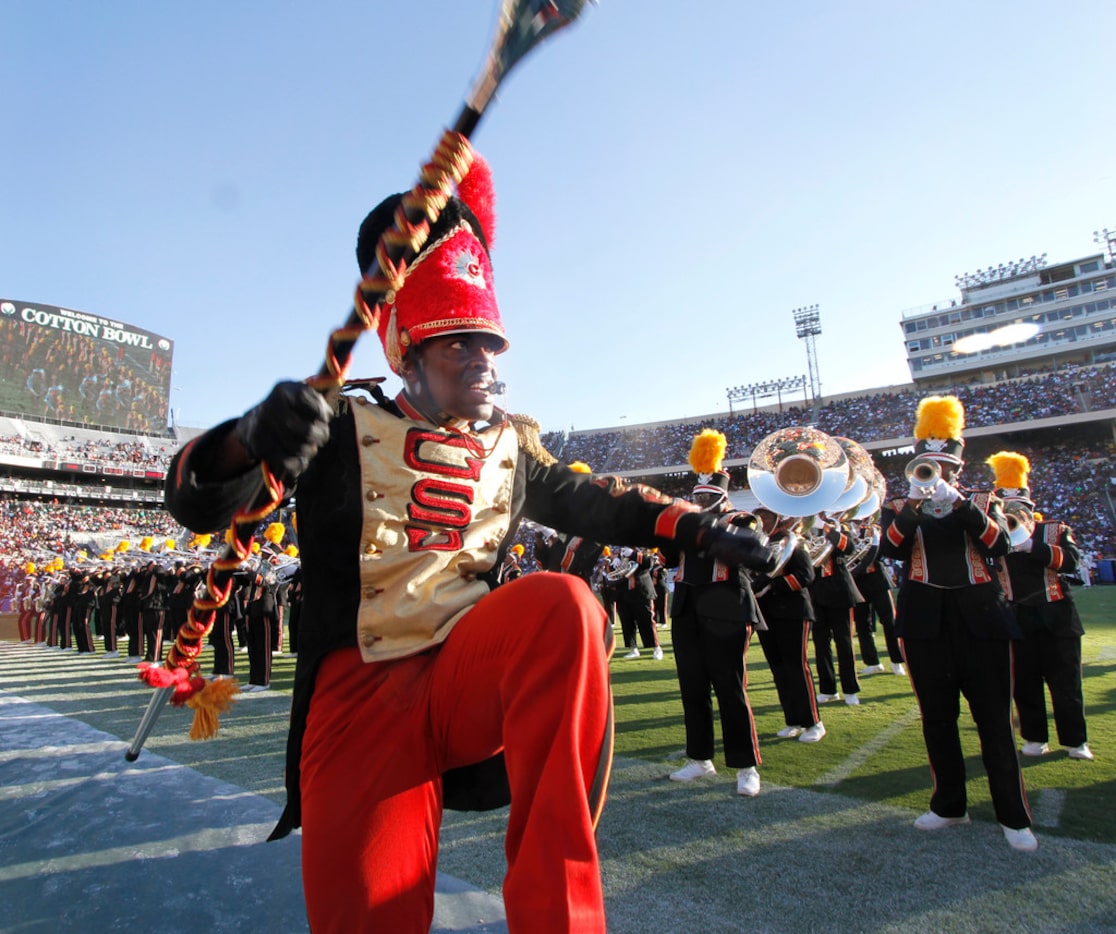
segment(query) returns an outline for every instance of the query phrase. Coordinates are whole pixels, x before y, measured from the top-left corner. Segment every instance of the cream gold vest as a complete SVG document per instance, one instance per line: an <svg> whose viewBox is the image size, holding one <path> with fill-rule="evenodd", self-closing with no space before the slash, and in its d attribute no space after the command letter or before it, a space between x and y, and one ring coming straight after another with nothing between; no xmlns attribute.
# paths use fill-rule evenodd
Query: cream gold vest
<svg viewBox="0 0 1116 934"><path fill-rule="evenodd" d="M443 642L458 619L490 590L478 575L493 568L499 545L509 530L512 487L519 450L516 430L497 426L478 432L445 430L396 416L373 404L353 405L362 489L363 521L360 548L361 597L357 619L357 637L364 661L379 661L413 654Z"/></svg>

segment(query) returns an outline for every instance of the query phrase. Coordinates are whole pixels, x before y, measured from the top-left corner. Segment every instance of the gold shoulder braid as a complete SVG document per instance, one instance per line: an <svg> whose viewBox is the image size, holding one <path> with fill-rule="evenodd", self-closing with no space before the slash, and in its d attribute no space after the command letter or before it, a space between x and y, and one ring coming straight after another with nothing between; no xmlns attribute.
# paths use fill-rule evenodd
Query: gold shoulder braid
<svg viewBox="0 0 1116 934"><path fill-rule="evenodd" d="M557 463L557 459L542 445L540 434L540 427L536 420L527 415L509 413L507 417L514 427L518 437L520 449L532 456L543 466L551 466Z"/></svg>

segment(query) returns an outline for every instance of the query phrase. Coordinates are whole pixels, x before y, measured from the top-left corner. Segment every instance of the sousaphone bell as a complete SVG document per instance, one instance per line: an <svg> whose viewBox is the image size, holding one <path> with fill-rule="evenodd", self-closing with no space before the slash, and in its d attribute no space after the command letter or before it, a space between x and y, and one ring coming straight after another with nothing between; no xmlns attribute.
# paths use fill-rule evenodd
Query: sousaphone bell
<svg viewBox="0 0 1116 934"><path fill-rule="evenodd" d="M849 461L842 447L834 438L811 426L782 428L764 437L752 452L747 471L749 487L762 505L780 517L805 519L823 512L846 491L850 483ZM797 542L788 537L779 565L781 571ZM811 561L817 558L812 548Z"/></svg>

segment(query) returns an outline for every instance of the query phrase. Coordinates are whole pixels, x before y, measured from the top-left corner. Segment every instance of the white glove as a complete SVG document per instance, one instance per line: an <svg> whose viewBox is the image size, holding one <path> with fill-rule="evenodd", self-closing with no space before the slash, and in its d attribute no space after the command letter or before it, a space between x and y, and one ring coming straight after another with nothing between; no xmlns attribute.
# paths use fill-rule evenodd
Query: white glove
<svg viewBox="0 0 1116 934"><path fill-rule="evenodd" d="M1013 547L1012 551L1019 552L1030 553L1032 550L1033 540L1029 538L1027 540Z"/></svg>
<svg viewBox="0 0 1116 934"><path fill-rule="evenodd" d="M930 497L932 490L923 485L919 485L912 482L909 485L908 499L915 500L924 500Z"/></svg>
<svg viewBox="0 0 1116 934"><path fill-rule="evenodd" d="M962 498L959 490L945 481L944 479L939 478L931 494L930 499L935 502L953 503Z"/></svg>

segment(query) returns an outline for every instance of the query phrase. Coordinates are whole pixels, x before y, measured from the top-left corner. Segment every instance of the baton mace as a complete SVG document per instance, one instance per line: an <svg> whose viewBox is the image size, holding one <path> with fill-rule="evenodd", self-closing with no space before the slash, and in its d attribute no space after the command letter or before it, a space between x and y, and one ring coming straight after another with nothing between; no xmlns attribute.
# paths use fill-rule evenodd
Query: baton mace
<svg viewBox="0 0 1116 934"><path fill-rule="evenodd" d="M425 244L431 228L473 161L470 139L504 78L519 61L547 38L576 20L589 0L501 0L497 25L485 62L451 129L446 129L412 189L404 195L391 226L378 241L374 261L356 289L353 307L345 323L330 334L324 360L318 372L304 382L334 401L346 379L354 347L362 333L376 328L386 294L402 289L406 270ZM155 689L124 758L135 762L168 699L175 706L190 705L196 712L190 735L193 739L209 738L217 733L217 714L226 710L239 689L231 679L207 683L199 673L197 660L219 610L231 596L234 573L251 554L254 528L283 502L285 488L265 462L260 465L265 485L255 502L237 511L226 535L226 546L207 571L205 592L197 597L164 662L140 665L140 679Z"/></svg>

